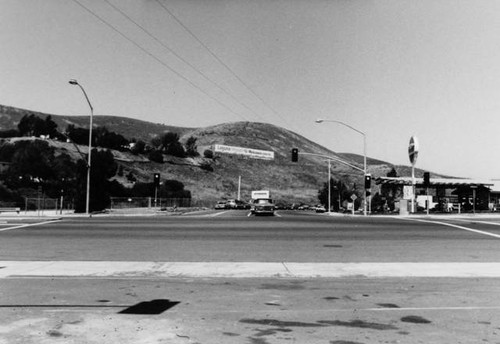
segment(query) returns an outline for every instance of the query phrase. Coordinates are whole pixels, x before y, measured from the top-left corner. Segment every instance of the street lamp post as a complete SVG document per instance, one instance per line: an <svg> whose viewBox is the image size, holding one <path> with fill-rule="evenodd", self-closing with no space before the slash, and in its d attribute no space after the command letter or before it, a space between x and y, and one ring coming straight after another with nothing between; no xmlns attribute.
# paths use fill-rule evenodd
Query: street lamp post
<svg viewBox="0 0 500 344"><path fill-rule="evenodd" d="M336 120L322 119L318 119L317 118L316 123L329 122L340 124L347 127L363 136L363 150L364 160L363 169L364 175L365 177L367 173L367 169L366 140L366 134L363 132L343 122ZM367 198L366 189L364 189L364 201L363 212L366 217L367 214Z"/></svg>
<svg viewBox="0 0 500 344"><path fill-rule="evenodd" d="M332 160L328 159L328 214L332 213L331 212L331 161Z"/></svg>
<svg viewBox="0 0 500 344"><path fill-rule="evenodd" d="M91 160L92 138L93 116L93 108L87 95L83 87L79 84L77 80L72 79L68 82L72 85L76 85L79 86L83 93L87 101L90 108L90 116L89 139L88 151L87 172L87 176L86 199L86 214L89 215L89 210L90 188L90 184L91 164Z"/></svg>

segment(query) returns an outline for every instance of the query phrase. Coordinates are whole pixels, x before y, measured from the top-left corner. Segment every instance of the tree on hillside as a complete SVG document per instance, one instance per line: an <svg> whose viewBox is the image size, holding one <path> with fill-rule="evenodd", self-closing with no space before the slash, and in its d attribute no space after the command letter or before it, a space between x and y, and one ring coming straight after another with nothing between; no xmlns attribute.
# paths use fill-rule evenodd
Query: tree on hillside
<svg viewBox="0 0 500 344"><path fill-rule="evenodd" d="M330 203L334 211L339 211L340 204L339 203L339 198L341 204L344 197L347 192L347 187L339 180L332 178L330 180ZM321 204L323 204L327 209L328 205L328 182L324 182L323 186L318 192L318 199Z"/></svg>
<svg viewBox="0 0 500 344"><path fill-rule="evenodd" d="M203 153L204 157L209 159L213 159L214 158L214 154L212 150L208 149L206 149Z"/></svg>
<svg viewBox="0 0 500 344"><path fill-rule="evenodd" d="M88 145L89 137L89 129L86 128L76 127L72 124L67 126L66 133L69 138L76 144L83 145Z"/></svg>
<svg viewBox="0 0 500 344"><path fill-rule="evenodd" d="M100 211L110 206L110 198L111 182L108 180L115 175L118 168L111 152L107 150L102 150L92 149L91 172L90 197L89 207L89 211ZM86 202L86 190L87 166L85 161L79 159L78 164L78 173L77 177L78 185L78 193L75 198L75 212L85 212Z"/></svg>
<svg viewBox="0 0 500 344"><path fill-rule="evenodd" d="M6 186L12 190L25 190L23 195L33 193L29 190L35 190L41 187L44 194L51 198L60 198L62 189L65 195L74 195L75 187L74 179L75 179L76 166L69 155L63 153L56 156L54 148L49 145L46 141L38 140L34 141L19 141L14 144L4 144L0 149L0 155L2 160L10 162L9 168L2 173L2 178Z"/></svg>
<svg viewBox="0 0 500 344"><path fill-rule="evenodd" d="M135 155L139 154L143 154L145 150L146 145L144 141L140 140L138 140L138 141L134 143L131 149L131 152Z"/></svg>
<svg viewBox="0 0 500 344"><path fill-rule="evenodd" d="M16 149L15 144L10 143L8 142L4 142L0 147L0 161L5 162L10 162L12 158L12 157L16 151Z"/></svg>
<svg viewBox="0 0 500 344"><path fill-rule="evenodd" d="M18 131L21 136L33 136L38 137L42 135L48 136L52 138L58 138L60 135L57 129L57 125L52 119L50 115L45 118L45 120L38 117L33 114L29 114L22 117L18 125Z"/></svg>
<svg viewBox="0 0 500 344"><path fill-rule="evenodd" d="M191 193L189 190L185 190L184 188L184 184L182 182L175 180L165 180L162 184L159 191L161 197L172 198L191 198Z"/></svg>
<svg viewBox="0 0 500 344"><path fill-rule="evenodd" d="M0 138L6 138L17 137L21 136L18 130L16 129L6 129L8 130L4 130L0 131Z"/></svg>
<svg viewBox="0 0 500 344"><path fill-rule="evenodd" d="M162 142L161 137L157 135L151 139L151 146L155 149L160 149L161 145L162 147Z"/></svg>
<svg viewBox="0 0 500 344"><path fill-rule="evenodd" d="M186 155L192 157L200 156L199 155L199 151L198 153L196 142L197 140L198 139L192 136L188 138L186 142Z"/></svg>
<svg viewBox="0 0 500 344"><path fill-rule="evenodd" d="M163 163L164 161L163 154L158 150L153 150L149 152L148 157L149 160L155 162L159 163Z"/></svg>
<svg viewBox="0 0 500 344"><path fill-rule="evenodd" d="M110 132L106 127L97 127L93 132L93 137L94 137L93 141L95 145L99 147L103 147L116 150L124 150L129 145L129 141L121 135L114 132Z"/></svg>
<svg viewBox="0 0 500 344"><path fill-rule="evenodd" d="M9 174L13 177L28 177L35 178L39 180L47 180L51 179L55 176L55 172L53 168L54 152L54 148L50 146L46 141L37 140L33 141L22 141L16 142L14 146L15 150L11 158L11 164L9 168Z"/></svg>
<svg viewBox="0 0 500 344"><path fill-rule="evenodd" d="M186 156L185 150L184 149L182 145L179 141L179 136L177 133L171 132L167 132L161 136L161 140L162 144L165 154L166 154L182 158Z"/></svg>

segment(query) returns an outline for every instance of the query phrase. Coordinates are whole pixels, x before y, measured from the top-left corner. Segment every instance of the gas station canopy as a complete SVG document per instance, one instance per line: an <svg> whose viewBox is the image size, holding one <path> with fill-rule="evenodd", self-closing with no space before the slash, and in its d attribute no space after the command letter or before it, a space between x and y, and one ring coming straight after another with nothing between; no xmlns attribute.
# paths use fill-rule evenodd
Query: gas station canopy
<svg viewBox="0 0 500 344"><path fill-rule="evenodd" d="M475 187L490 187L495 184L491 181L471 179L447 178L431 178L430 180L429 187L438 187L455 188L464 186ZM379 177L375 179L376 184L401 185L412 185L412 177ZM424 182L423 178L415 178L415 185L424 187Z"/></svg>

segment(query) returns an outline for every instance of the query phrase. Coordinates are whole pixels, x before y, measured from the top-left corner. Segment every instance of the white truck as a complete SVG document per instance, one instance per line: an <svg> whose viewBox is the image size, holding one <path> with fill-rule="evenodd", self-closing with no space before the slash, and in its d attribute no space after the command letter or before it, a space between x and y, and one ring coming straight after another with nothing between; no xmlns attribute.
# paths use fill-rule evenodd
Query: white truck
<svg viewBox="0 0 500 344"><path fill-rule="evenodd" d="M418 195L416 200L417 202L418 207L420 207L424 209L427 209L427 201L429 204L429 209L434 209L435 207L438 203L434 202L433 201L433 196L429 195L430 196L424 195Z"/></svg>
<svg viewBox="0 0 500 344"><path fill-rule="evenodd" d="M257 191L252 191L251 194L251 199L253 200L263 198L261 199L266 199L270 198L270 194L269 190L259 190Z"/></svg>

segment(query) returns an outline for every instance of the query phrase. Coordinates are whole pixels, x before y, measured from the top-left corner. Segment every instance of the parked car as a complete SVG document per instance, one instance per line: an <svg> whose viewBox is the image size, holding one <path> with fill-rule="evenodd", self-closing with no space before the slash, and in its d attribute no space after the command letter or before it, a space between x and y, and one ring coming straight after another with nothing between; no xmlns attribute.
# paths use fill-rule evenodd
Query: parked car
<svg viewBox="0 0 500 344"><path fill-rule="evenodd" d="M225 209L226 207L226 201L218 201L215 205L215 207L213 208L218 209Z"/></svg>
<svg viewBox="0 0 500 344"><path fill-rule="evenodd" d="M254 200L252 205L251 212L252 214L257 215L274 215L275 207L271 198L260 198Z"/></svg>
<svg viewBox="0 0 500 344"><path fill-rule="evenodd" d="M237 207L237 205L236 200L232 199L231 199L226 202L226 209L236 209Z"/></svg>
<svg viewBox="0 0 500 344"><path fill-rule="evenodd" d="M326 212L326 208L322 205L317 205L315 208L316 213L322 213Z"/></svg>

